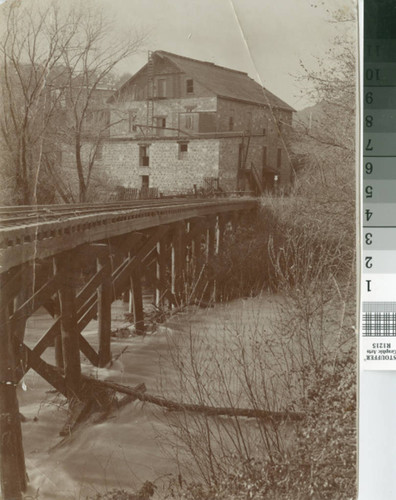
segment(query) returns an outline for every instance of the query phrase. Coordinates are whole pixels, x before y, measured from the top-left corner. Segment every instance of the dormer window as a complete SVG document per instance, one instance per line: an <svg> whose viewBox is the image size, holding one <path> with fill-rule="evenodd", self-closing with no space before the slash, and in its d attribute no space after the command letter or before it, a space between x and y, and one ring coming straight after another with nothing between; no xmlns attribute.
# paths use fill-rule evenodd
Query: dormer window
<svg viewBox="0 0 396 500"><path fill-rule="evenodd" d="M191 94L194 93L194 89L193 80L191 79L187 79L186 82L186 92L187 94Z"/></svg>

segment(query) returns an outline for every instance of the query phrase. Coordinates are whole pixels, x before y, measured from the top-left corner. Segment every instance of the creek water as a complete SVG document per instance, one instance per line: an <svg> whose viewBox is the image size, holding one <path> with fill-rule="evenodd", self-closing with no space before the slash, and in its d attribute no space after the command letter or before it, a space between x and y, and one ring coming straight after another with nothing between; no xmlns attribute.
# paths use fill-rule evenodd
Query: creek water
<svg viewBox="0 0 396 500"><path fill-rule="evenodd" d="M26 420L22 424L23 438L29 482L28 498L59 500L94 498L97 492L109 491L113 488L123 488L134 491L146 480L154 481L157 486L156 498L162 498L164 485L171 474L177 476L179 467L170 458L172 449L160 437L169 431L167 421L161 418L162 410L147 403L133 402L112 413L103 422L83 424L69 436L60 437L59 432L66 421L67 407L63 398L53 392L47 383L31 370L26 376L18 390L20 411ZM112 339L112 353L116 360L106 368L96 369L83 359L82 368L84 373L131 386L144 382L148 393L161 395L161 386L167 385L166 394L178 398L177 370L169 362L174 352L174 338L179 344L199 338L205 332L215 343L219 333L238 324L245 328L253 323L270 324L280 298L263 293L260 297L237 300L208 309L191 308L177 314L145 336ZM34 345L51 323L51 319L42 309L28 320L25 339L28 345ZM127 305L117 302L113 306L113 329L125 323L124 315ZM84 332L84 336L95 346L97 324L93 320ZM53 363L53 349L49 348L44 357Z"/></svg>

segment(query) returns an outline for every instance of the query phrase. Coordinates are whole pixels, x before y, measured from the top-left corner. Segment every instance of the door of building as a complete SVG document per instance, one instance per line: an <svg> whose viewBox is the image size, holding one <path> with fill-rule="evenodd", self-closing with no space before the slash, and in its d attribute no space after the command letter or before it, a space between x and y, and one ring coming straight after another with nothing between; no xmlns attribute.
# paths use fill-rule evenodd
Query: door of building
<svg viewBox="0 0 396 500"><path fill-rule="evenodd" d="M140 198L145 199L147 199L149 195L149 176L147 175L142 175L141 178L141 183Z"/></svg>

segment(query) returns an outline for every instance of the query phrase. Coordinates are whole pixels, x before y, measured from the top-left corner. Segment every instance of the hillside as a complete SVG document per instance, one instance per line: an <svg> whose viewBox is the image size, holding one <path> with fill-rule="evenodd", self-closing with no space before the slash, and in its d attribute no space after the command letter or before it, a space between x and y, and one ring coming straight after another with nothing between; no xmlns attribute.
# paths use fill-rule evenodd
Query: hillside
<svg viewBox="0 0 396 500"><path fill-rule="evenodd" d="M326 101L322 101L316 104L305 108L295 113L293 121L294 126L298 129L316 128L325 124L326 117L329 112L332 105Z"/></svg>

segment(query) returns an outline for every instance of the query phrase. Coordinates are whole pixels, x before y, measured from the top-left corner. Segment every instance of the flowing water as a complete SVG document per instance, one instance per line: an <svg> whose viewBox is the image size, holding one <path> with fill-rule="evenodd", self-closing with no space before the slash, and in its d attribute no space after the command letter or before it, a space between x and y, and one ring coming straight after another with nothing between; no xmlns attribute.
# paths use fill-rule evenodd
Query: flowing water
<svg viewBox="0 0 396 500"><path fill-rule="evenodd" d="M59 433L66 421L67 407L63 398L51 391L51 387L31 370L26 376L18 391L21 412L26 419L22 426L27 469L29 476L29 498L68 500L94 498L96 493L116 488L124 488L134 491L146 480L155 481L158 486L156 497L161 499L161 489L170 475L178 475L177 465L170 458L170 450L159 437L168 431L166 420L160 418L161 410L147 403L133 402L114 412L104 422L83 424L70 436L60 438ZM170 363L169 339L196 339L204 332L209 333L214 342L220 329L224 332L228 325L245 324L260 321L270 321L279 298L264 294L258 298L238 300L209 309L194 308L175 315L150 334L141 337L115 338L112 342L112 357L119 356L109 368L95 369L83 360L83 372L97 377L132 386L144 382L149 394L160 394L161 382L169 385L168 395L177 396L177 376ZM41 309L28 321L26 337L27 344L33 345L51 323L51 319ZM125 303L114 303L113 308L113 328L118 327L124 322ZM92 321L83 334L94 346L96 341L96 322ZM47 349L46 358L53 363L53 349Z"/></svg>

